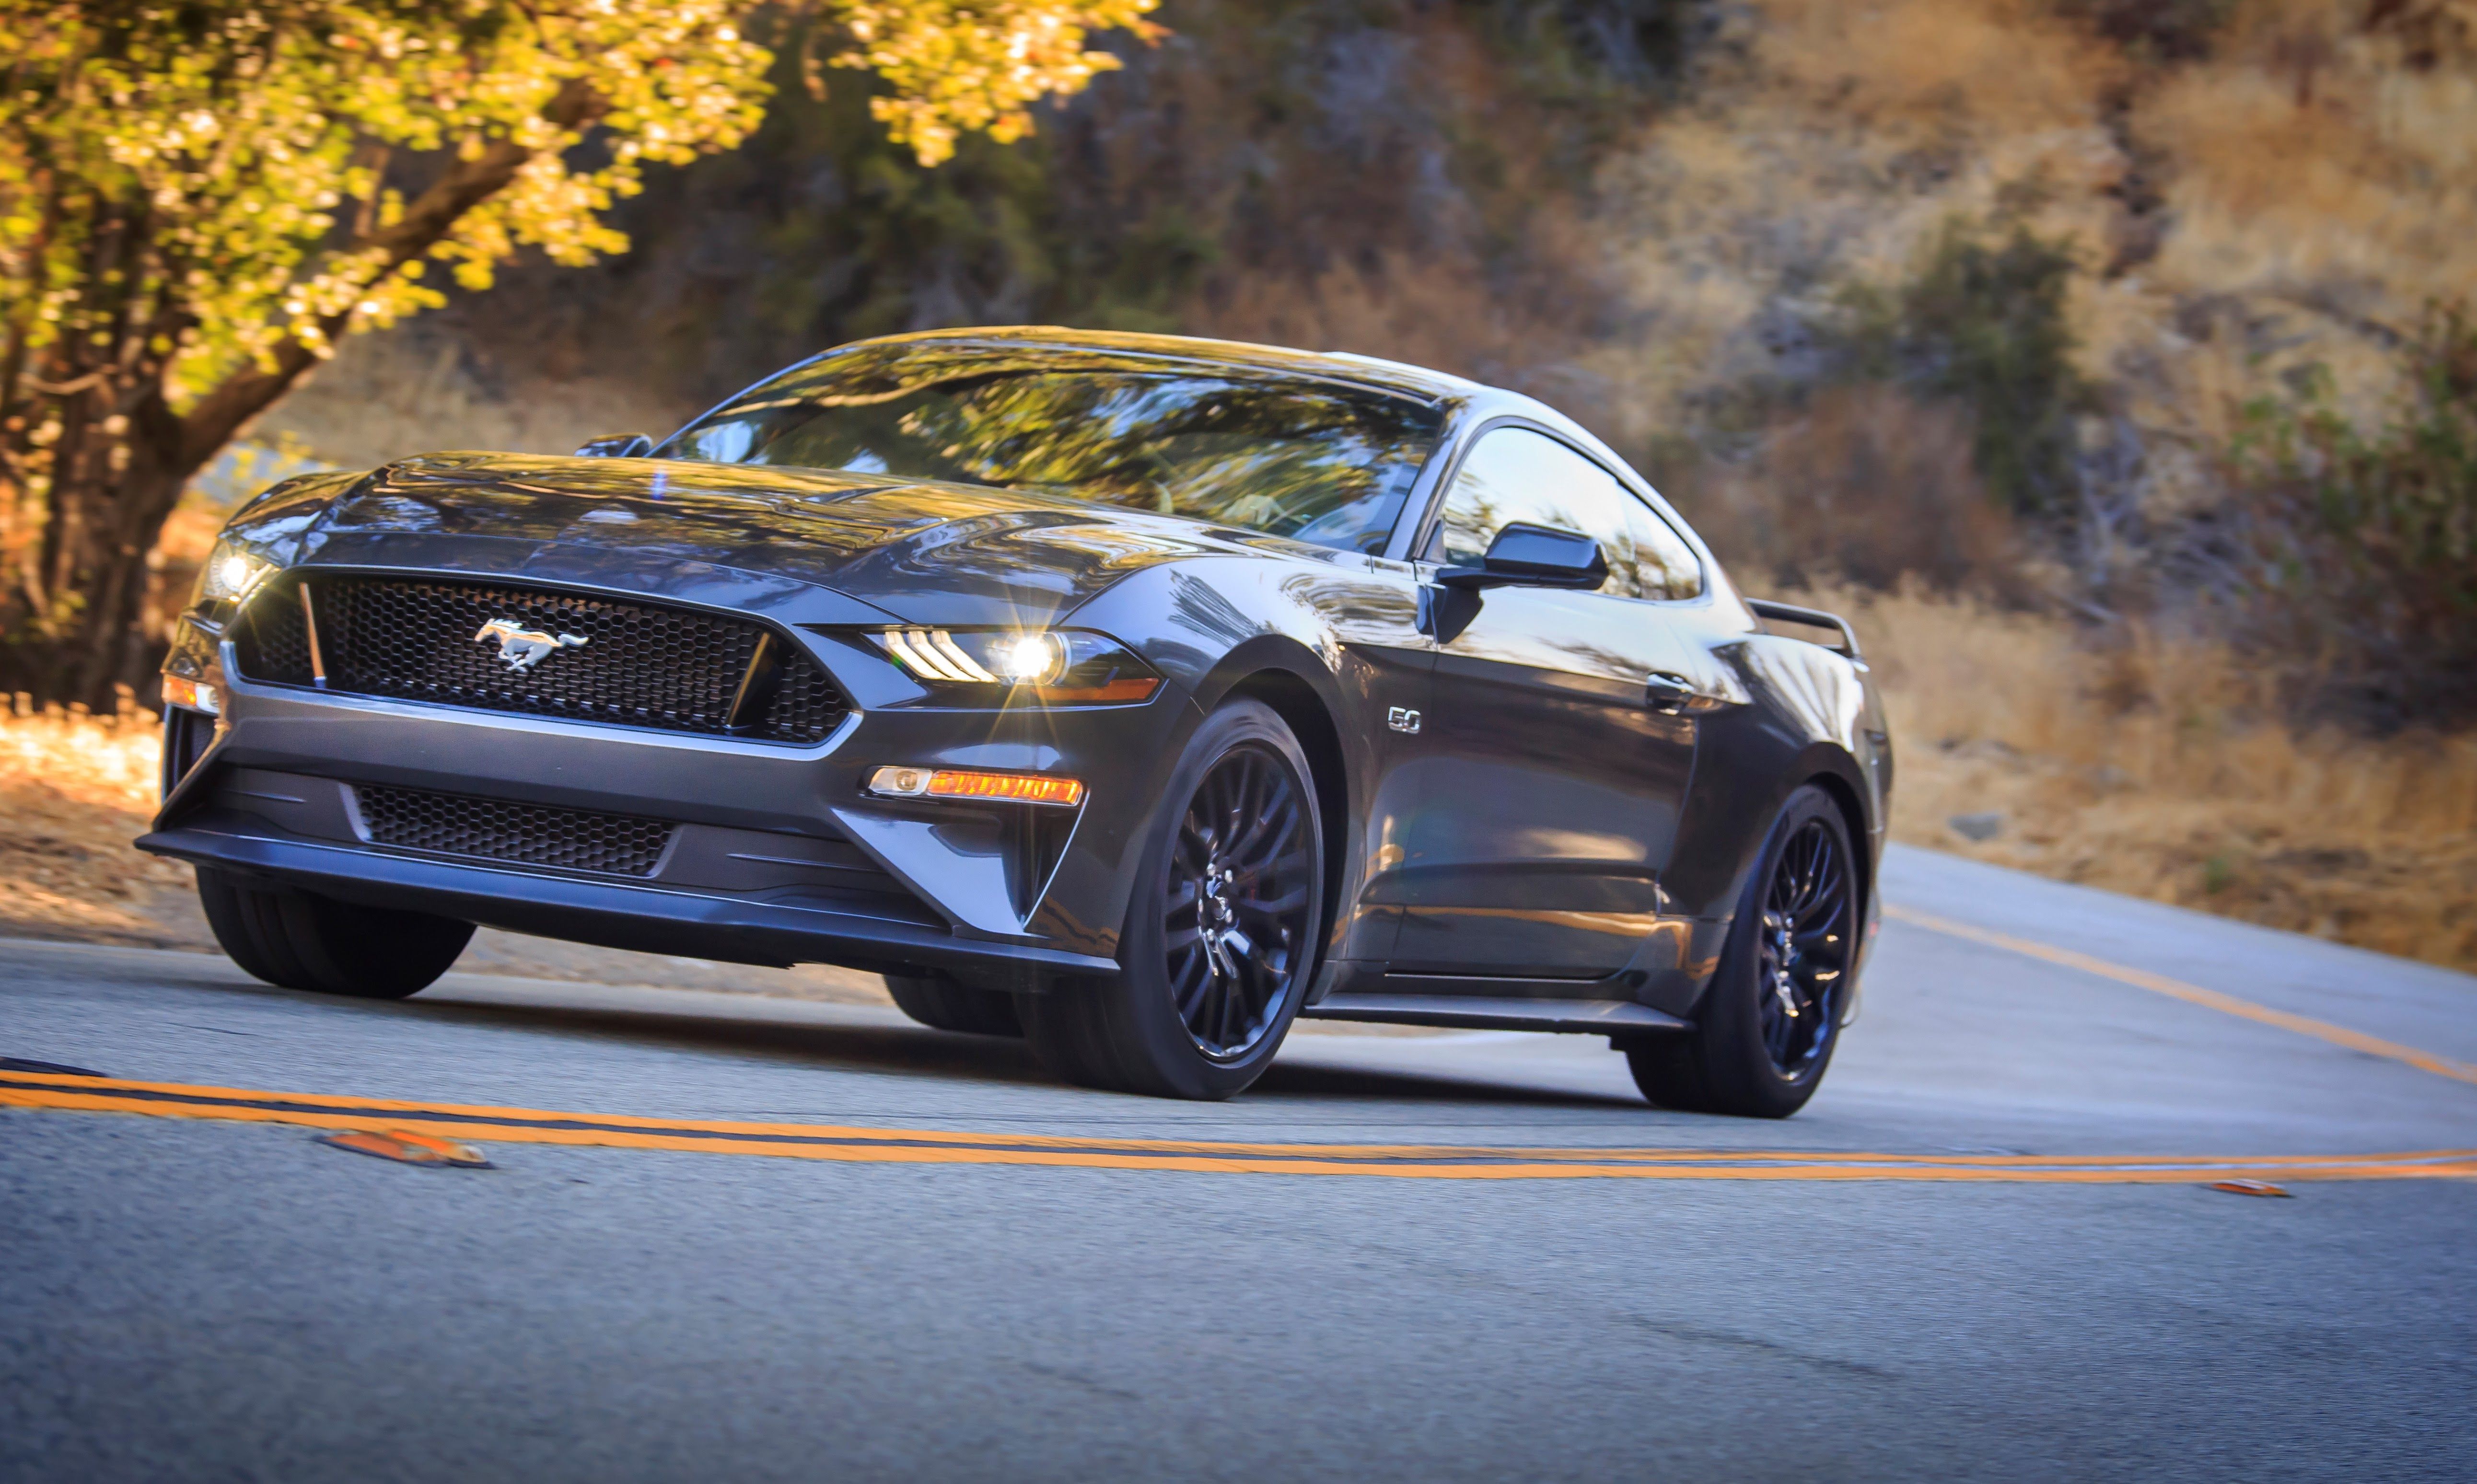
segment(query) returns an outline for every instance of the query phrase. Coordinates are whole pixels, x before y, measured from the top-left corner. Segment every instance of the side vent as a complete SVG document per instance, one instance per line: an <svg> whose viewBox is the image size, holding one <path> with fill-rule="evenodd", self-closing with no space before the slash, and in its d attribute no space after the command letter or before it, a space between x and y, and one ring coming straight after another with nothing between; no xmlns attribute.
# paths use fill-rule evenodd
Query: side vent
<svg viewBox="0 0 2477 1484"><path fill-rule="evenodd" d="M181 706L165 706L165 731L162 748L161 798L167 798L196 765L213 742L214 730L213 719Z"/></svg>

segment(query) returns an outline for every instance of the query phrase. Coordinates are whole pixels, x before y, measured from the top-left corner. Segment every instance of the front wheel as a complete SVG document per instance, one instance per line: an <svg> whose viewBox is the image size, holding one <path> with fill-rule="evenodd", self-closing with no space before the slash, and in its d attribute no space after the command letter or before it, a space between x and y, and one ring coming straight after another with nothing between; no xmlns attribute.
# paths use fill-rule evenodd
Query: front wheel
<svg viewBox="0 0 2477 1484"><path fill-rule="evenodd" d="M1323 861L1320 817L1312 774L1294 735L1276 711L1242 699L1214 711L1187 746L1152 822L1120 945L1121 973L1115 978L1068 980L1016 1001L1028 1043L1044 1065L1065 1080L1109 1089L1188 1099L1227 1099L1253 1083L1271 1063L1304 996L1321 924Z"/></svg>
<svg viewBox="0 0 2477 1484"><path fill-rule="evenodd" d="M456 961L473 935L474 925L423 912L364 907L295 890L255 885L221 871L199 867L197 877L202 908L219 944L238 966L257 977L282 987L370 999L403 999L428 987Z"/></svg>
<svg viewBox="0 0 2477 1484"><path fill-rule="evenodd" d="M1768 835L1691 1033L1642 1038L1626 1047L1630 1069L1639 1089L1654 1104L1684 1110L1775 1118L1789 1117L1804 1106L1818 1086L1830 1062L1852 984L1859 916L1858 863L1842 814L1825 791L1811 783L1791 794Z"/></svg>

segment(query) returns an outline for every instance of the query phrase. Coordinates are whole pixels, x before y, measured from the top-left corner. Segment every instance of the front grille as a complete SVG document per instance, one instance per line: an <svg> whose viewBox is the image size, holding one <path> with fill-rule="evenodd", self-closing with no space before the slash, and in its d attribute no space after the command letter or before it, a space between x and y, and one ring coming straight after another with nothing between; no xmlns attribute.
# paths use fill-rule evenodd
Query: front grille
<svg viewBox="0 0 2477 1484"><path fill-rule="evenodd" d="M357 785L354 790L363 826L373 843L412 850L488 858L599 874L643 877L652 875L677 826L670 823L636 817L374 785Z"/></svg>
<svg viewBox="0 0 2477 1484"><path fill-rule="evenodd" d="M823 741L848 713L848 701L813 658L757 623L706 612L533 588L438 580L338 575L303 580L314 615L316 653L331 691L795 744ZM252 680L296 684L313 683L311 626L298 587L278 585L253 602L238 650L242 673ZM520 630L583 638L583 645L558 647L525 670L511 669L496 639L475 637L485 626L500 619Z"/></svg>

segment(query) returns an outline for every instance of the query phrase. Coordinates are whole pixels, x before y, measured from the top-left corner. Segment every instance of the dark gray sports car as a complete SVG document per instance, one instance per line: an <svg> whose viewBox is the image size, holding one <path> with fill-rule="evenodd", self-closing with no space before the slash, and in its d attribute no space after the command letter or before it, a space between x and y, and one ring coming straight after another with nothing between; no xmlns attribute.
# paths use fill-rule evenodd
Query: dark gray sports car
<svg viewBox="0 0 2477 1484"><path fill-rule="evenodd" d="M475 926L754 964L831 963L882 972L909 1014L945 1029L1020 1035L1058 1076L1090 1085L1198 1099L1233 1095L1264 1072L1295 1016L1603 1034L1625 1052L1646 1096L1667 1106L1782 1116L1804 1104L1855 1010L1892 766L1884 719L1852 633L1832 615L1742 599L1686 524L1627 466L1570 420L1521 395L1373 359L1163 337L1018 328L899 336L834 350L753 387L664 440L607 438L567 458L459 452L284 482L229 523L168 658L163 808L142 848L195 862L207 915L236 963L274 984L365 997L414 994L456 960Z"/></svg>

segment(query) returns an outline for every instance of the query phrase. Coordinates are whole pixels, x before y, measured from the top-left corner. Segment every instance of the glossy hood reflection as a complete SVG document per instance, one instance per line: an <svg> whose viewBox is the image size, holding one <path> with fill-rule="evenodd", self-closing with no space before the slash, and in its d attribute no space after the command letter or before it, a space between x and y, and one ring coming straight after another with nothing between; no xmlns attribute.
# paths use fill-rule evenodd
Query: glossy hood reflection
<svg viewBox="0 0 2477 1484"><path fill-rule="evenodd" d="M430 566L551 576L590 554L603 568L694 565L831 588L908 620L932 623L1033 622L1064 612L1136 571L1178 557L1237 553L1270 542L1294 557L1328 558L1319 548L1052 494L849 473L673 460L449 453L400 460L362 477L316 476L273 487L238 515L230 530L281 560L335 565Z"/></svg>

